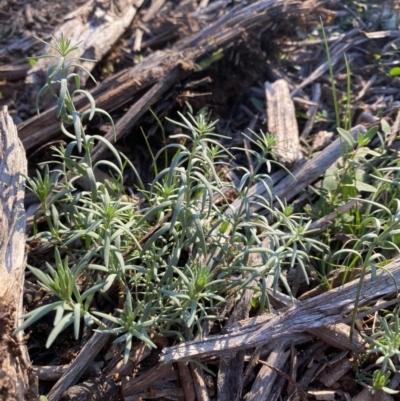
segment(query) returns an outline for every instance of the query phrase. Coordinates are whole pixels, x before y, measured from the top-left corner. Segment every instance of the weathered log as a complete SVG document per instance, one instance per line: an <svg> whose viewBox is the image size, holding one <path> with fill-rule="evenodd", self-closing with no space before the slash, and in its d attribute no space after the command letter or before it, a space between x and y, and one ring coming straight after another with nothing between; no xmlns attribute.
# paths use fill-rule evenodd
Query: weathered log
<svg viewBox="0 0 400 401"><path fill-rule="evenodd" d="M16 127L7 111L6 106L0 112L0 284L0 401L21 401L35 399L36 395L30 385L34 380L26 347L23 343L23 332L18 333L14 338L12 334L21 322L24 273L26 263L25 250L25 237L26 219L23 200L24 196L24 185L27 172L27 163L23 146L18 136Z"/></svg>
<svg viewBox="0 0 400 401"><path fill-rule="evenodd" d="M166 362L195 357L199 357L222 354L255 347L286 336L306 330L314 329L332 324L346 322L345 316L354 310L356 296L360 280L355 280L342 287L332 290L306 301L300 302L275 315L265 323L257 324L258 318L248 321L236 330L223 335L211 336L200 341L193 341L164 349L161 361ZM364 281L358 306L365 306L374 299L388 295L397 291L397 283L400 279L400 257L383 269L378 271L374 279L369 275Z"/></svg>

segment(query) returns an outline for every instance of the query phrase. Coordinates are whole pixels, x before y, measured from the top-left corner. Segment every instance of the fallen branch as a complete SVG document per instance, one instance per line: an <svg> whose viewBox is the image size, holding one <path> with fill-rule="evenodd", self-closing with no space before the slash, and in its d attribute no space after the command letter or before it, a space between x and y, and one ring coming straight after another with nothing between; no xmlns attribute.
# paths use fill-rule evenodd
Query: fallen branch
<svg viewBox="0 0 400 401"><path fill-rule="evenodd" d="M355 280L339 288L327 292L311 299L299 303L274 316L267 322L263 324L255 324L256 318L226 335L211 336L201 341L193 341L166 348L160 360L166 362L189 358L223 354L229 352L253 348L294 333L343 322L348 314L354 310L359 281ZM396 282L400 281L400 258L378 272L374 280L368 275L361 291L359 306L365 306L373 299L386 296L397 291Z"/></svg>

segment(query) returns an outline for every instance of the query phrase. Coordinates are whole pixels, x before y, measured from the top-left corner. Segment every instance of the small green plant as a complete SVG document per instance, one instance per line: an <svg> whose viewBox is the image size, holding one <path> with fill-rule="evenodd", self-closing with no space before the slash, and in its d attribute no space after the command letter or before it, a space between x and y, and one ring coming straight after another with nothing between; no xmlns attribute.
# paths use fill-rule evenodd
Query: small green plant
<svg viewBox="0 0 400 401"><path fill-rule="evenodd" d="M36 177L27 179L29 186L39 199L41 207L35 217L32 239L38 239L54 247L54 259L30 268L40 285L57 298L25 315L25 321L18 330L24 329L49 313L54 314L53 327L45 346L50 346L62 331L71 326L77 339L84 325L96 325L97 330L115 335L115 342L124 344L124 362L128 360L134 340L140 340L154 348L153 334L172 336L175 340L186 341L202 335L202 323L207 320L218 320L221 307L249 287L254 290L253 307L261 314L268 306L267 288L282 285L289 295L293 288L287 280L286 270L296 268L308 283L310 270L315 269L323 282L331 270L361 268L360 290L366 272L374 274L400 252L400 164L395 153L385 148L385 139L391 131L383 122L380 130L376 127L353 137L350 133L350 114L346 113L346 129L338 129L342 142L342 160L325 173L320 190L316 190L317 201L304 212L297 211L294 206L273 197L271 174L274 166L282 167L277 163L272 150L276 144L275 137L263 132L246 135L252 149L245 150L254 162L254 168L234 167L231 160L245 149L224 147L225 137L216 132L216 122L211 121L207 109L195 113L178 114L178 121L168 119L167 125L179 126L180 134L170 136L177 142L167 144L153 156L154 179L146 186L140 180L137 188L147 201L141 211L124 197L124 169L134 166L100 135L90 135L86 124L99 112L112 121L106 112L97 108L89 92L80 89L80 76L71 69L79 69L70 55L76 47L62 37L52 45L58 54L55 64L48 71L46 84L38 95L48 92L54 96L62 131L71 140L65 147L53 148L55 161L47 162ZM310 230L311 222L354 200L356 204L320 235L316 235ZM91 157L95 144L101 141L107 145L114 160L93 162ZM388 379L386 366L390 366L390 357L381 360L387 365L373 377L373 388L385 389ZM101 167L113 177L111 186L96 181L96 171ZM84 95L89 101L89 108L81 112L75 108L75 95ZM230 204L225 196L228 189L237 192L237 200ZM266 197L254 194L251 189L256 184L265 188ZM76 181L85 177L91 190L80 190ZM229 177L233 173L240 178L235 184ZM255 253L259 256L256 264L250 262ZM99 310L99 303L106 306Z"/></svg>
<svg viewBox="0 0 400 401"><path fill-rule="evenodd" d="M398 372L393 361L395 359L397 363L400 356L400 328L399 309L397 306L393 312L394 313L389 313L384 317L377 316L380 324L380 329L371 336L365 336L366 340L373 346L366 352L369 354L375 354L380 355L375 364L380 365L380 369L374 369L370 390L373 395L378 390L382 390L389 394L395 394L399 392L386 387L390 380L391 372Z"/></svg>
<svg viewBox="0 0 400 401"><path fill-rule="evenodd" d="M89 92L80 89L80 76L70 69L79 67L69 55L77 48L62 37L51 46L57 53L57 62L48 70L46 83L37 98L49 91L55 98L62 131L71 140L67 146L53 149L56 162L48 162L35 178L28 178L28 184L39 200L41 207L35 217L33 238L54 246L54 262L48 261L43 266L29 267L39 284L59 299L25 314L25 321L18 330L22 330L50 312L54 312L54 326L45 345L50 346L62 330L72 325L76 339L81 331L82 322L87 325L97 324L98 330L116 335L116 341L125 343L124 360L127 361L134 339L140 339L153 348L152 334L156 333L187 341L202 333L202 321L219 319L219 310L229 299L249 287L254 288L259 296L259 313L268 307L267 290L270 275L275 289L280 281L290 294L290 287L286 281L284 271L298 264L307 278L306 267L309 251L322 252L328 248L307 234L310 222L307 216L295 214L292 207L281 202L279 208L275 207L268 181L274 159L272 150L276 138L263 132L248 137L254 147L249 151L256 162L254 172L242 167L235 168L242 179L236 186L225 177L233 169L229 162L234 157L232 152L244 152L244 149L227 149L222 144L224 137L215 132L216 122L210 122L207 110L200 111L196 116L179 114L180 121L168 121L181 128L182 133L172 136L178 141L167 145L153 157L155 176L148 188L141 184L139 189L146 198L147 207L139 212L133 203L123 201L123 169L128 165L133 167L111 144L98 135L89 135L83 122L100 112L112 121L106 112L97 108ZM116 162L102 161L93 164L91 157L94 146L99 141L106 143ZM95 181L96 171L102 165L113 177L113 195L104 184ZM81 113L75 108L74 99L77 94L86 96L91 107ZM252 194L249 188L256 183L264 185L269 195L266 199ZM224 192L234 188L240 196L235 206L229 205ZM109 312L95 310L93 300L106 299L110 306ZM79 190L75 182L83 177L90 182L90 191ZM260 255L258 265L248 265L250 256L256 253ZM264 214L253 213L253 204L261 205ZM160 158L173 153L172 160L158 163ZM265 217L264 213L274 216L273 226ZM223 200L218 207L214 202L216 196ZM268 248L263 245L265 238L270 239ZM157 165L164 165L163 169L159 171Z"/></svg>

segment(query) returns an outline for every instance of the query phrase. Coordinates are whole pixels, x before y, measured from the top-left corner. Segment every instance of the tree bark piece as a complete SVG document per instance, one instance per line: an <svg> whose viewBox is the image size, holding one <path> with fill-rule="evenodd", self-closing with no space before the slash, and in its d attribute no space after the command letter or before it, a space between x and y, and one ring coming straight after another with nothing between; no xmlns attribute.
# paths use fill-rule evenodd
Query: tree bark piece
<svg viewBox="0 0 400 401"><path fill-rule="evenodd" d="M355 280L339 288L332 290L313 298L295 305L274 316L267 323L259 325L253 323L258 319L248 322L239 329L224 335L211 336L200 341L194 341L167 348L161 357L161 361L165 362L193 357L202 357L212 355L220 355L224 353L245 349L254 348L290 334L317 328L331 324L340 323L346 320L345 316L353 311L358 288L359 280ZM397 291L395 283L400 280L400 257L390 264L383 270L378 271L376 278L372 280L370 275L366 276L361 292L359 307L366 305L373 299L382 297Z"/></svg>
<svg viewBox="0 0 400 401"><path fill-rule="evenodd" d="M36 398L34 389L30 389L30 381L34 380L26 347L23 343L23 333L19 332L14 338L11 333L20 325L23 305L22 303L24 272L26 264L25 249L25 239L26 217L24 207L24 192L25 176L27 172L27 163L23 146L18 137L17 129L8 113L6 106L0 112L0 284L0 397L0 401L22 401Z"/></svg>
<svg viewBox="0 0 400 401"><path fill-rule="evenodd" d="M276 145L273 150L279 155L278 158L280 162L288 166L291 166L298 162L301 158L299 134L294 104L291 98L288 84L285 80L281 79L273 83L265 82L266 103L268 127L268 132L276 137Z"/></svg>

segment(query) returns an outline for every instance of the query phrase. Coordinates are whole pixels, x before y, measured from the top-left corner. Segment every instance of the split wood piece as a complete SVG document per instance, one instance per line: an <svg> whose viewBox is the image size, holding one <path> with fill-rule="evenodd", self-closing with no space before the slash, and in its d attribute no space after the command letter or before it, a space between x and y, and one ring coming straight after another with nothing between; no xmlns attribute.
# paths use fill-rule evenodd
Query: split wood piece
<svg viewBox="0 0 400 401"><path fill-rule="evenodd" d="M162 362L181 360L186 358L216 355L239 350L254 348L293 333L319 328L331 324L340 323L345 320L347 315L353 312L359 284L359 280L355 280L339 288L327 292L316 297L297 304L277 314L265 324L253 325L256 318L234 331L224 335L211 336L200 341L193 341L166 348L161 357ZM377 273L375 279L371 279L371 274L365 277L360 297L359 307L367 305L374 299L382 297L397 291L396 283L400 280L400 259L397 259Z"/></svg>
<svg viewBox="0 0 400 401"><path fill-rule="evenodd" d="M125 401L128 401L129 399L136 400L138 394L148 390L152 385L159 381L171 379L175 378L178 379L177 371L174 368L172 364L166 364L164 365L158 365L154 367L140 375L136 377L127 377L123 380L122 387L122 395Z"/></svg>
<svg viewBox="0 0 400 401"><path fill-rule="evenodd" d="M190 367L194 384L194 387L196 395L197 401L211 401L211 400L204 377L203 370L200 366L194 363L190 363Z"/></svg>
<svg viewBox="0 0 400 401"><path fill-rule="evenodd" d="M218 396L218 400L220 401L241 399L242 395L243 381L244 359L245 355L244 351L240 351L231 356L222 357L220 361L217 380ZM251 303L254 291L247 288L243 293L239 301L235 307L228 321L228 325L244 319L248 319L251 306ZM249 256L248 265L254 267L264 264L261 255L257 253L251 253ZM271 246L268 238L265 238L260 246L267 249Z"/></svg>
<svg viewBox="0 0 400 401"><path fill-rule="evenodd" d="M83 347L79 354L51 390L47 396L49 401L57 401L65 391L70 387L76 384L78 380L79 380L108 341L111 335L96 331ZM104 323L108 326L109 326L109 323Z"/></svg>
<svg viewBox="0 0 400 401"><path fill-rule="evenodd" d="M142 22L147 23L156 16L163 6L165 4L166 0L153 0L150 6L146 11L142 19Z"/></svg>
<svg viewBox="0 0 400 401"><path fill-rule="evenodd" d="M312 390L307 392L308 395L313 396L316 400L333 401L336 399L335 392L336 391L328 390Z"/></svg>
<svg viewBox="0 0 400 401"><path fill-rule="evenodd" d="M110 401L118 401L121 399L119 389L119 385L111 380L107 380L102 377L98 378L94 378L69 388L62 394L58 401L101 401L105 400Z"/></svg>
<svg viewBox="0 0 400 401"><path fill-rule="evenodd" d="M305 348L301 354L297 354L293 346L291 347L292 355L290 366L289 383L287 389L288 396L286 401L298 401L301 399L307 400L307 397L304 391L308 386L308 384L314 376L317 370L321 369L321 363L316 363L316 361L326 357L324 353L328 347L325 343L319 340L312 343L309 347ZM301 368L303 371L298 382L295 381Z"/></svg>
<svg viewBox="0 0 400 401"><path fill-rule="evenodd" d="M217 380L218 396L218 401L234 400L241 399L243 380L244 361L245 353L244 351L240 351L231 356L221 357L219 365ZM246 289L243 294L237 305L235 307L228 323L232 323L236 321L248 318L254 291Z"/></svg>
<svg viewBox="0 0 400 401"><path fill-rule="evenodd" d="M26 217L23 203L25 178L27 174L27 162L24 149L20 140L15 126L6 106L0 111L0 284L0 376L0 400L21 401L35 399L37 392L31 384L35 380L35 376L31 369L28 352L24 342L22 330L15 337L11 334L22 323L23 305L22 298L23 294L24 272L26 264L25 242Z"/></svg>
<svg viewBox="0 0 400 401"><path fill-rule="evenodd" d="M250 32L277 18L283 19L289 16L309 14L311 10L316 11L326 0L309 0L302 2L294 0L261 0L245 7L241 6L236 7L231 11L199 32L192 35L177 44L175 49L155 52L143 62L130 69L124 70L98 85L91 93L96 102L96 106L111 112L131 102L139 92L147 89L152 85L163 80L173 70L180 66L179 70L189 74L194 72L193 66L195 61L218 49L226 49L241 38L244 31ZM18 126L20 135L26 150L39 146L48 142L58 135L60 131L59 123L55 118L56 112L54 107L28 120ZM77 110L81 112L88 106L87 100L83 97L77 98L76 105ZM169 88L180 78L176 76L176 81L172 80L169 84ZM129 119L135 117L130 115ZM152 104L151 100L148 104Z"/></svg>
<svg viewBox="0 0 400 401"><path fill-rule="evenodd" d="M312 88L312 96L311 100L313 103L310 107L307 113L308 117L308 119L304 127L300 136L302 139L306 139L311 131L313 127L321 95L321 86L319 83L315 83Z"/></svg>
<svg viewBox="0 0 400 401"><path fill-rule="evenodd" d="M194 389L194 385L191 372L189 367L186 363L182 362L178 362L179 375L180 383L183 389L185 396L185 401L196 401L196 394Z"/></svg>
<svg viewBox="0 0 400 401"><path fill-rule="evenodd" d="M270 393L270 397L269 401L281 401L282 399L282 395L285 383L286 383L286 379L285 377L281 375L282 376L278 376L277 380L275 381L274 386L271 392ZM286 362L288 363L284 366L284 370L286 366L290 362Z"/></svg>
<svg viewBox="0 0 400 401"><path fill-rule="evenodd" d="M363 352L367 344L366 340L360 335L356 329L353 330L353 338L350 342L350 326L343 323L338 323L336 324L332 324L315 329L305 330L310 334L317 337L325 343L337 348L345 350L350 350L359 353ZM269 291L270 300L275 308L282 308L292 306L292 301L290 297L278 291ZM299 304L299 301L295 300L295 304Z"/></svg>
<svg viewBox="0 0 400 401"><path fill-rule="evenodd" d="M246 396L246 401L267 401L274 384L278 376L276 372L267 365L263 365L260 370L254 382L250 391ZM289 351L284 352L284 349L282 345L278 345L271 353L267 359L267 363L272 366L278 369L282 369L291 352Z"/></svg>
<svg viewBox="0 0 400 401"><path fill-rule="evenodd" d="M24 63L20 64L16 63L12 65L4 65L0 66L0 80L4 80L8 81L17 80L21 79L25 77L28 70L29 70L30 66L28 63Z"/></svg>
<svg viewBox="0 0 400 401"><path fill-rule="evenodd" d="M278 160L286 166L292 166L300 160L302 156L301 153L298 127L295 112L295 107L290 95L289 86L285 80L281 79L273 83L265 82L266 104L268 127L268 132L276 137L276 145L273 150L278 154Z"/></svg>
<svg viewBox="0 0 400 401"><path fill-rule="evenodd" d="M318 362L314 360L306 367L306 371L302 374L300 379L297 383L297 388L293 389L293 393L288 397L287 401L294 401L307 400L307 397L303 397L299 394L299 390L306 390L309 386L309 385L314 379L318 374L324 366L324 362ZM324 351L329 347L326 345Z"/></svg>
<svg viewBox="0 0 400 401"><path fill-rule="evenodd" d="M71 40L72 45L80 43L77 49L72 56L78 58L101 60L118 40L129 26L136 14L138 9L142 4L144 0L120 0L117 2L106 2L99 0L90 0L64 17L64 23L58 27L53 33L53 37L58 40L62 34L65 39ZM54 58L45 58L38 60L36 64L28 73L25 82L29 85L34 85L34 90L44 85L45 81L46 73L49 67L54 64ZM95 63L88 61L81 60L80 65L90 72L94 68ZM54 50L47 44L43 50L43 54L56 54ZM88 76L87 73L77 70L78 74L81 75L82 85L83 87Z"/></svg>
<svg viewBox="0 0 400 401"><path fill-rule="evenodd" d="M70 365L48 366L36 366L34 365L32 366L40 381L56 381L66 372ZM103 362L97 362L91 364L85 372L83 376L98 376L101 374L101 370L104 364Z"/></svg>
<svg viewBox="0 0 400 401"><path fill-rule="evenodd" d="M335 383L351 369L353 364L350 360L346 358L338 362L332 369L328 370L323 374L320 376L319 381L323 384L328 388L331 388L334 383Z"/></svg>

